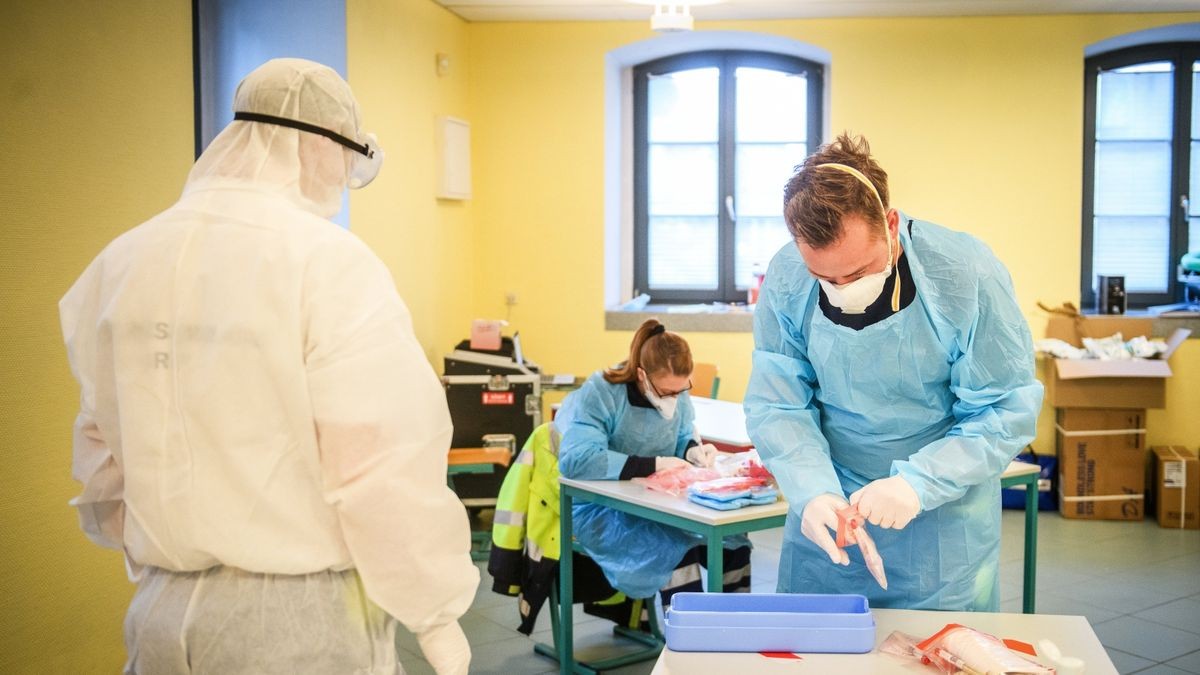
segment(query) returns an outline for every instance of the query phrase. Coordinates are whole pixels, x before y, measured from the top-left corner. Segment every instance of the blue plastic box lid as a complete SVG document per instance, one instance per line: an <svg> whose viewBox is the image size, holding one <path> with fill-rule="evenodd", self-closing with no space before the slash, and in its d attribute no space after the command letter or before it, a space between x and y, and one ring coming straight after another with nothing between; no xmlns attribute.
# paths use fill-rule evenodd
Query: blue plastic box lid
<svg viewBox="0 0 1200 675"><path fill-rule="evenodd" d="M666 615L664 630L668 648L677 651L736 652L781 651L820 653L863 653L871 651L875 642L875 623L866 598L861 595L710 593L677 593Z"/></svg>

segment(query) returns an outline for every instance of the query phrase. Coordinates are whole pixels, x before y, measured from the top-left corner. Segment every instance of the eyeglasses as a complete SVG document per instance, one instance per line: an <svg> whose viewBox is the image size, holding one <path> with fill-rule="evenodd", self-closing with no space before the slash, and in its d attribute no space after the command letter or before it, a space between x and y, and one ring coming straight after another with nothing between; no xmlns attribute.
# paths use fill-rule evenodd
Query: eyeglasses
<svg viewBox="0 0 1200 675"><path fill-rule="evenodd" d="M679 396L679 395L692 389L692 381L689 379L687 386L682 389L672 392L664 393L659 391L651 379L647 376L647 381L656 394L660 398L670 398Z"/></svg>

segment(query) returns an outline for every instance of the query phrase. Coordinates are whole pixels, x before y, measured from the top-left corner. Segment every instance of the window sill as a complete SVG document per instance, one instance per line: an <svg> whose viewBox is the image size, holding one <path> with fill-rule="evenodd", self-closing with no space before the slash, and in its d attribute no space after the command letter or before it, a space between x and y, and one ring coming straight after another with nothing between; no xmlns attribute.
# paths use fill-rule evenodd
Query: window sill
<svg viewBox="0 0 1200 675"><path fill-rule="evenodd" d="M605 311L605 329L612 331L634 331L647 319L656 317L671 331L683 333L704 332L749 333L753 330L753 309L745 306L713 305L648 305L643 309L634 311L616 310L610 309Z"/></svg>
<svg viewBox="0 0 1200 675"><path fill-rule="evenodd" d="M1194 316L1158 316L1142 310L1131 310L1122 315L1111 315L1113 319L1128 318L1151 319L1153 324L1151 333L1153 336L1164 337L1171 335L1175 330L1181 328L1190 330L1191 334L1188 339L1200 339L1200 315ZM1082 315L1091 320L1101 320L1109 316L1095 313L1094 311L1083 311Z"/></svg>
<svg viewBox="0 0 1200 675"><path fill-rule="evenodd" d="M635 311L615 310L605 310L605 329L612 331L634 331L647 319L657 318L673 331L685 333L693 332L750 333L753 329L754 310L745 306L649 305L644 309ZM1169 336L1177 327L1192 330L1189 339L1200 339L1200 316L1190 317L1156 317L1143 311L1131 311L1116 318L1153 318L1152 336ZM1103 316L1085 312L1085 316L1094 319Z"/></svg>

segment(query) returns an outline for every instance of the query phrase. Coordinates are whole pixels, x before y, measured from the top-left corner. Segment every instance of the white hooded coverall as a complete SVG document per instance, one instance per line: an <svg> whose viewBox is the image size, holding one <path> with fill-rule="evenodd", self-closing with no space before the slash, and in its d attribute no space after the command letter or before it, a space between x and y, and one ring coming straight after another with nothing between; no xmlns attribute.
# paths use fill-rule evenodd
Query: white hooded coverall
<svg viewBox="0 0 1200 675"><path fill-rule="evenodd" d="M75 425L73 475L84 487L73 503L91 540L124 552L131 578L140 583L126 621L127 673L394 673L400 671L394 646L395 618L415 633L438 673L465 672L470 652L456 622L472 602L480 573L469 558L470 536L465 510L445 482L451 424L443 391L414 335L409 314L386 267L359 239L326 219L339 209L352 152L323 136L272 124L236 120L221 132L195 164L178 203L116 239L92 262L59 304L73 374L81 384L81 409ZM358 140L358 110L348 87L333 70L305 60L279 58L257 69L238 87L234 109L296 119Z"/></svg>

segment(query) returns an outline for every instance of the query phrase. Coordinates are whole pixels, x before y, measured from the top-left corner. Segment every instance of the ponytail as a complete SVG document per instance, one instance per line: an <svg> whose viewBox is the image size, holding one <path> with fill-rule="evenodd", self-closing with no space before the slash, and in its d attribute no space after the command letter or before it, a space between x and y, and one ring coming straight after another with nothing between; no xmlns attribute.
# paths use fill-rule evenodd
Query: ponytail
<svg viewBox="0 0 1200 675"><path fill-rule="evenodd" d="M637 371L640 367L649 374L666 370L675 375L692 375L693 363L689 346L683 338L677 334L666 331L665 326L656 319L651 318L646 320L635 332L627 359L616 366L604 371L604 379L611 383L626 383L636 381L638 377Z"/></svg>

